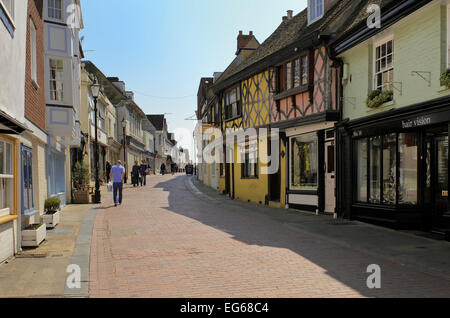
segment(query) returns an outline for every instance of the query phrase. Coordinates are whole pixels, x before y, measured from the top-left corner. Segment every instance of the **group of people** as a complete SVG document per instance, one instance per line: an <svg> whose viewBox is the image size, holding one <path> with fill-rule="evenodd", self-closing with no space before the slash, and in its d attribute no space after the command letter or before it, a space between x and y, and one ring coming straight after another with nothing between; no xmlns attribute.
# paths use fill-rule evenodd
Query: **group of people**
<svg viewBox="0 0 450 318"><path fill-rule="evenodd" d="M177 171L178 173L178 165L174 163L173 163L169 166L171 166L171 172L173 176ZM166 166L163 162L160 168L160 171L161 175L165 175L167 173Z"/></svg>
<svg viewBox="0 0 450 318"><path fill-rule="evenodd" d="M135 165L132 168L131 177L132 175L132 181L133 187L144 186L146 186L146 178L149 173L149 167L144 160L140 166L138 162L139 161L135 161Z"/></svg>

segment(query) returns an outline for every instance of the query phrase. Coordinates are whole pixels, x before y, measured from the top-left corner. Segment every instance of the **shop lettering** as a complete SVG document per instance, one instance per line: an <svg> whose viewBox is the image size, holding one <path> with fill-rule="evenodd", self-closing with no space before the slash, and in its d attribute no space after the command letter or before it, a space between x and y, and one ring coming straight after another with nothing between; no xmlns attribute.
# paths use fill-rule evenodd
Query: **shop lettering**
<svg viewBox="0 0 450 318"><path fill-rule="evenodd" d="M410 120L402 121L402 125L403 129L412 128L429 125L431 124L431 117L418 117L418 118L414 120Z"/></svg>

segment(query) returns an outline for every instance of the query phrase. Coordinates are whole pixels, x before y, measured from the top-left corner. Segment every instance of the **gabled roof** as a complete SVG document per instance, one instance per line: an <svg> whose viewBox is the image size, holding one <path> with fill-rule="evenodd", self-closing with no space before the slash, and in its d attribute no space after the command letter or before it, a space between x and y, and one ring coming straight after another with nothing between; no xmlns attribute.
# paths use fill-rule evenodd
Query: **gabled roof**
<svg viewBox="0 0 450 318"><path fill-rule="evenodd" d="M301 50L307 49L319 40L317 35L321 34L328 35L341 31L343 27L348 25L351 20L349 16L358 5L360 1L350 0L340 0L331 9L327 11L323 18L309 25L308 24L308 11L305 9L290 19L283 21L275 31L248 57L239 65L236 58L212 87L216 91L241 80L243 76L238 76L251 67L255 67L255 73L264 70L265 66L261 64L266 60L271 59L273 63L277 62L277 58L282 60L283 56L279 55L280 51L295 45ZM254 66L260 64L262 65L258 68ZM346 18L339 18L340 15ZM291 56L295 52L292 50Z"/></svg>
<svg viewBox="0 0 450 318"><path fill-rule="evenodd" d="M164 129L164 122L165 120L164 115L147 115L147 118L157 131L163 131Z"/></svg>

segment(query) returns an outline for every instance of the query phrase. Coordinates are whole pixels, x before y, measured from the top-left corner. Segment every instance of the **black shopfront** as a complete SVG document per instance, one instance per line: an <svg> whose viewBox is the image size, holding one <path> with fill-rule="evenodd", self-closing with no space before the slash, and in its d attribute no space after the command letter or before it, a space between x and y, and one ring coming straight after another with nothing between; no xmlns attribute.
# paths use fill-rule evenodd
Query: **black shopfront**
<svg viewBox="0 0 450 318"><path fill-rule="evenodd" d="M398 229L413 229L431 231L447 236L450 228L449 168L448 170L450 119L450 97L445 97L424 103L389 111L372 116L350 121L341 122L337 127L338 159L339 168L337 174L337 211L341 216Z"/></svg>

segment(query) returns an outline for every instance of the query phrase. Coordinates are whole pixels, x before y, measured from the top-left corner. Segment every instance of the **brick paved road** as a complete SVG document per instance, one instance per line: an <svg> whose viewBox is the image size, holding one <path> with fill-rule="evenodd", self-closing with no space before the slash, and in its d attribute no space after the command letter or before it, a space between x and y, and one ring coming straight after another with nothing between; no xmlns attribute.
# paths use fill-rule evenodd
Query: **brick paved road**
<svg viewBox="0 0 450 318"><path fill-rule="evenodd" d="M450 280L446 277L427 273L338 244L324 236L315 236L266 215L237 204L226 205L221 199L215 200L193 191L189 184L188 177L157 176L150 178L150 187L126 190L123 207L113 208L111 198L99 209L95 220L91 251L90 278L90 297L290 297L450 297ZM369 264L379 264L382 269L382 289L370 291L366 286L366 269Z"/></svg>

